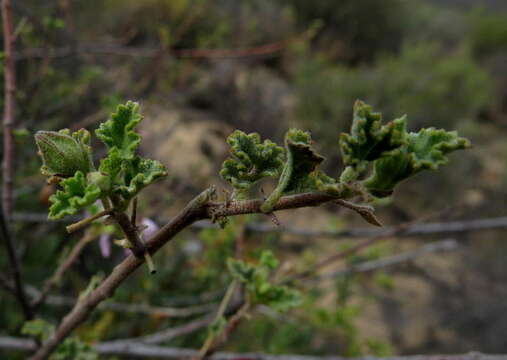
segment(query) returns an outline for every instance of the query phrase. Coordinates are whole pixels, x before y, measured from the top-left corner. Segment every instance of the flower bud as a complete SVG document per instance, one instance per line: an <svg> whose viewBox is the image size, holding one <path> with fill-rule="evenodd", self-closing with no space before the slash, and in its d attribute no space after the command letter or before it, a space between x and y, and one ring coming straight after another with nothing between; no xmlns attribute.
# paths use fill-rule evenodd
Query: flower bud
<svg viewBox="0 0 507 360"><path fill-rule="evenodd" d="M89 172L92 166L89 148L86 144L79 142L76 138L69 135L68 132L38 131L35 136L36 143L43 161L43 165L40 170L44 175L49 176L69 177L74 175L76 171L81 171L85 174Z"/></svg>

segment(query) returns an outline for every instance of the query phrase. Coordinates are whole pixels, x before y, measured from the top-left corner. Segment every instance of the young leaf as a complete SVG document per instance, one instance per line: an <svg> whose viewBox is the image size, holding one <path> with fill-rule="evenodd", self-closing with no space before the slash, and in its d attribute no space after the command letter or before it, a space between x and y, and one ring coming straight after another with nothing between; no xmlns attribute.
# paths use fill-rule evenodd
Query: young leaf
<svg viewBox="0 0 507 360"><path fill-rule="evenodd" d="M302 300L301 294L297 291L286 286L273 285L269 280L269 272L275 269L278 265L278 261L271 251L263 251L257 265L250 264L240 260L229 258L227 262L228 269L232 276L244 284L249 293L251 301L255 304L264 304L278 311L285 311L301 304Z"/></svg>
<svg viewBox="0 0 507 360"><path fill-rule="evenodd" d="M83 342L75 337L71 337L66 339L63 343L58 346L55 352L51 357L51 360L98 360L99 358L97 353L92 346Z"/></svg>
<svg viewBox="0 0 507 360"><path fill-rule="evenodd" d="M164 166L159 162L155 160L140 158L142 157L136 157L129 161L122 162L123 184L118 188L124 198L128 199L133 197L145 187L153 183L168 174Z"/></svg>
<svg viewBox="0 0 507 360"><path fill-rule="evenodd" d="M362 183L371 194L378 197L385 197L391 195L397 183L424 170L436 170L439 166L447 163L448 159L446 155L453 151L470 147L470 143L467 139L459 137L455 131L448 132L442 129L427 128L429 129L422 129L417 133L413 133L407 134L407 144L391 152L374 162L374 167L373 174Z"/></svg>
<svg viewBox="0 0 507 360"><path fill-rule="evenodd" d="M272 251L268 250L264 250L261 254L261 255L259 259L259 264L269 269L275 269L277 268L279 263L278 260L272 252Z"/></svg>
<svg viewBox="0 0 507 360"><path fill-rule="evenodd" d="M100 125L99 129L96 130L97 137L103 141L110 150L117 149L120 157L124 159L132 159L141 140L141 136L133 130L141 122L142 117L139 113L139 104L129 101L124 105L118 105L116 113L112 114L111 119Z"/></svg>
<svg viewBox="0 0 507 360"><path fill-rule="evenodd" d="M43 341L47 340L54 332L55 326L42 319L34 319L24 323L21 332L24 335L35 337Z"/></svg>
<svg viewBox="0 0 507 360"><path fill-rule="evenodd" d="M272 211L273 207L282 195L293 193L300 193L312 191L334 191L337 185L335 180L316 169L320 163L325 159L311 147L312 141L309 133L296 129L290 129L285 136L285 144L287 155L287 159L285 164L277 186L273 192L261 207L262 212L268 213Z"/></svg>
<svg viewBox="0 0 507 360"><path fill-rule="evenodd" d="M368 161L373 161L379 158L384 154L397 148L406 143L406 119L405 115L382 126L382 117L380 113L374 113L370 106L358 100L354 105L354 116L350 134L344 133L340 134L340 145L343 161L346 166L351 166L357 168L359 173L364 171Z"/></svg>
<svg viewBox="0 0 507 360"><path fill-rule="evenodd" d="M81 209L82 209L96 201L101 195L101 190L97 185L88 183L82 171L77 171L73 177L65 179L60 183L64 190L59 190L49 198L49 199L52 204L49 210L49 219L59 219L67 215L72 215L77 213Z"/></svg>
<svg viewBox="0 0 507 360"><path fill-rule="evenodd" d="M277 311L284 312L294 307L301 305L302 301L302 297L299 291L290 288L286 286L275 286L266 282L267 286L259 287L255 294L255 302L266 305L272 308Z"/></svg>
<svg viewBox="0 0 507 360"><path fill-rule="evenodd" d="M220 174L225 180L230 182L234 188L241 192L247 191L256 182L265 177L273 177L278 176L283 164L283 148L268 140L261 143L259 134L255 133L247 134L241 131L237 130L228 137L227 141L231 147L232 158L225 160L223 164Z"/></svg>
<svg viewBox="0 0 507 360"><path fill-rule="evenodd" d="M119 150L116 148L112 148L109 152L107 157L101 160L99 167L99 172L107 176L109 180L109 188L111 188L117 181L118 176L122 169L122 164L124 161L120 156Z"/></svg>
<svg viewBox="0 0 507 360"><path fill-rule="evenodd" d="M245 283L249 283L253 282L256 270L254 266L245 262L231 258L227 259L227 267L230 274L241 282Z"/></svg>
<svg viewBox="0 0 507 360"><path fill-rule="evenodd" d="M48 131L38 131L35 136L36 143L43 161L43 165L41 168L41 174L48 176L70 177L74 175L77 171L81 171L86 174L93 169L89 132L83 129L71 134L67 128L58 132Z"/></svg>

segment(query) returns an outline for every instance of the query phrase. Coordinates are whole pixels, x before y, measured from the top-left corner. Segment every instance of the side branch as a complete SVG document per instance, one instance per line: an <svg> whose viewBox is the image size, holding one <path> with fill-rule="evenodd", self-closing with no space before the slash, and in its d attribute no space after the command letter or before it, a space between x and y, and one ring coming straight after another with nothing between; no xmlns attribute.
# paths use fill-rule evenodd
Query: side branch
<svg viewBox="0 0 507 360"><path fill-rule="evenodd" d="M265 200L259 199L218 203L211 201L215 194L215 188L209 188L192 200L185 208L146 243L146 247L150 254L154 254L165 244L171 240L181 231L193 223L199 220L253 213L261 213L260 208ZM114 268L112 272L102 283L99 287L77 303L68 315L62 321L54 333L38 350L30 359L34 360L46 359L65 338L76 328L86 320L95 307L103 301L112 296L117 287L144 262L144 258L131 255ZM338 198L324 193L314 192L316 193L306 193L282 197L274 207L274 211L320 205Z"/></svg>

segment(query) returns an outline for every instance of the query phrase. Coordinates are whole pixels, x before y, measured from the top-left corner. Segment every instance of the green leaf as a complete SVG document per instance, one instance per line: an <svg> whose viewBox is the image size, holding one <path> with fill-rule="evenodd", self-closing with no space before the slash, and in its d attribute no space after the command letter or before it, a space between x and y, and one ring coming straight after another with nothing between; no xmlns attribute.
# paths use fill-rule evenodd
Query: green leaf
<svg viewBox="0 0 507 360"><path fill-rule="evenodd" d="M90 345L83 342L75 337L71 337L66 339L62 344L58 346L54 354L50 358L50 360L98 360L99 358L97 352Z"/></svg>
<svg viewBox="0 0 507 360"><path fill-rule="evenodd" d="M278 176L283 165L283 157L284 149L269 140L265 140L262 144L258 133L245 134L241 131L237 130L228 137L227 141L231 147L231 153L232 157L224 161L220 174L225 180L230 182L234 188L240 191L245 191L251 188L252 185L264 177L274 177Z"/></svg>
<svg viewBox="0 0 507 360"><path fill-rule="evenodd" d="M84 129L78 131L71 134L69 129L65 129L58 132L48 131L38 131L35 136L35 140L38 147L40 156L42 157L43 163L41 170L42 174L48 176L68 177L73 176L77 171L81 171L86 174L93 169L90 141L90 133Z"/></svg>
<svg viewBox="0 0 507 360"><path fill-rule="evenodd" d="M219 317L212 322L208 328L210 334L214 335L215 336L221 334L225 329L227 325L227 320L222 316Z"/></svg>
<svg viewBox="0 0 507 360"><path fill-rule="evenodd" d="M101 190L97 185L88 183L85 176L81 171L77 171L73 177L65 179L60 183L64 190L59 190L49 198L49 199L52 204L49 210L49 219L59 219L67 215L72 215L77 213L81 209L82 209L96 201L101 195Z"/></svg>
<svg viewBox="0 0 507 360"><path fill-rule="evenodd" d="M241 282L246 283L252 283L254 279L256 271L255 266L244 262L240 260L233 259L232 257L227 260L227 267L230 274Z"/></svg>
<svg viewBox="0 0 507 360"><path fill-rule="evenodd" d="M269 269L273 269L277 268L279 263L277 258L275 256L272 251L268 250L264 250L261 254L259 261L260 265L265 267Z"/></svg>
<svg viewBox="0 0 507 360"><path fill-rule="evenodd" d="M258 289L255 294L255 302L266 305L272 308L277 311L283 312L287 311L292 308L299 306L302 302L302 297L299 291L290 288L286 286L276 286L266 283L268 285Z"/></svg>
<svg viewBox="0 0 507 360"><path fill-rule="evenodd" d="M354 105L354 116L350 134L344 133L340 134L340 146L344 165L357 168L359 172L364 171L368 161L373 161L379 158L388 152L398 148L402 145L406 143L406 119L405 115L382 126L382 117L380 113L373 112L371 107L358 100Z"/></svg>
<svg viewBox="0 0 507 360"><path fill-rule="evenodd" d="M123 184L118 187L118 190L124 198L128 199L133 197L145 187L166 176L167 176L167 172L164 166L159 162L155 160L140 158L142 157L136 157L129 161L123 161L122 164Z"/></svg>
<svg viewBox="0 0 507 360"><path fill-rule="evenodd" d="M124 105L118 105L116 113L112 114L111 119L100 125L99 129L96 130L97 137L103 141L110 150L117 149L120 157L124 159L132 159L141 140L141 136L133 130L141 122L142 117L139 113L139 104L129 101Z"/></svg>
<svg viewBox="0 0 507 360"><path fill-rule="evenodd" d="M47 340L54 332L55 326L42 319L36 319L25 322L20 332L24 335L27 335L35 337L43 341Z"/></svg>
<svg viewBox="0 0 507 360"><path fill-rule="evenodd" d="M332 192L337 191L335 180L316 169L322 162L325 158L316 152L312 147L312 141L309 133L296 129L290 129L285 136L285 144L287 155L287 159L285 164L277 186L262 206L261 210L266 213L270 213L281 196L285 194L311 192L309 191L328 191Z"/></svg>
<svg viewBox="0 0 507 360"><path fill-rule="evenodd" d="M257 265L250 264L243 261L230 258L227 261L228 270L234 278L245 284L250 296L251 301L256 304L264 304L278 311L285 311L301 304L302 300L301 294L297 291L286 286L280 286L272 284L269 279L269 272L278 266L278 261L271 251L267 250L262 252L259 261Z"/></svg>
<svg viewBox="0 0 507 360"><path fill-rule="evenodd" d="M413 133L407 134L407 144L391 152L374 162L374 167L373 174L362 183L371 194L378 197L383 197L390 196L398 183L424 170L437 170L439 166L446 164L448 160L447 154L453 151L470 147L470 143L467 139L459 137L455 131L448 132L442 129L427 128L429 129L422 129L417 133Z"/></svg>
<svg viewBox="0 0 507 360"><path fill-rule="evenodd" d="M117 148L112 148L109 152L107 157L101 160L99 168L100 172L108 175L113 183L116 181L116 176L120 173L123 161Z"/></svg>

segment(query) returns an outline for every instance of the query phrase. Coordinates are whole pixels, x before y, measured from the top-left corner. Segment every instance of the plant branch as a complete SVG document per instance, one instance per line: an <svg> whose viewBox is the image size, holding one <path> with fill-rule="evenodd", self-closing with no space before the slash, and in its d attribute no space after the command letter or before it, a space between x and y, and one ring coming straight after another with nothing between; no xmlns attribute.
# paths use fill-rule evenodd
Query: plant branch
<svg viewBox="0 0 507 360"><path fill-rule="evenodd" d="M155 234L146 244L147 250L152 254L159 250L162 246L171 240L181 231L198 220L215 218L217 216L231 216L252 213L261 213L260 208L265 200L259 199L218 203L211 201L215 193L215 188L209 188L196 197L175 217ZM113 295L116 288L144 262L144 258L131 255L118 265L112 272L98 287L76 304L69 314L62 321L54 333L37 351L30 359L34 360L46 359L65 338L76 328L85 321L98 304ZM337 199L337 197L316 191L315 193L306 193L282 197L274 207L274 211L312 206L316 206Z"/></svg>
<svg viewBox="0 0 507 360"><path fill-rule="evenodd" d="M224 315L226 309L233 295L237 285L237 281L233 280L229 286L221 302L218 310L214 319L214 322L217 323L221 320ZM198 356L196 356L196 360L200 360L204 358L208 353L208 351L213 343L216 335L213 331L209 331L209 333L204 343L199 352Z"/></svg>
<svg viewBox="0 0 507 360"><path fill-rule="evenodd" d="M383 268L399 264L404 262L411 261L421 256L431 253L442 251L447 251L456 249L458 247L458 243L452 239L448 239L430 243L412 250L374 260L362 262L358 264L350 266L344 269L321 275L311 279L312 281L316 281L327 278L333 278L355 273L361 273L374 271Z"/></svg>
<svg viewBox="0 0 507 360"><path fill-rule="evenodd" d="M26 296L24 289L23 283L22 283L20 267L16 252L10 234L9 230L8 225L4 216L3 210L0 206L0 237L4 243L6 247L7 253L9 259L12 276L14 283L13 290L14 288L14 293L23 310L26 319L29 320L33 318L33 313Z"/></svg>
<svg viewBox="0 0 507 360"><path fill-rule="evenodd" d="M16 74L14 54L15 40L10 0L2 0L1 8L3 23L4 61L4 102L3 125L3 147L2 176L3 180L2 185L2 206L7 223L9 223L13 206L14 158L14 142L13 135L15 112L16 78Z"/></svg>
<svg viewBox="0 0 507 360"><path fill-rule="evenodd" d="M67 232L70 233L77 231L87 226L94 221L104 216L109 215L112 213L112 209L106 209L101 211L96 214L81 220L77 222L66 227Z"/></svg>
<svg viewBox="0 0 507 360"><path fill-rule="evenodd" d="M151 274L155 274L156 272L150 253L147 251L146 246L141 238L137 227L125 213L116 211L112 214L114 218L122 230L124 234L132 246L132 250L135 256L142 257L146 260L149 270Z"/></svg>

